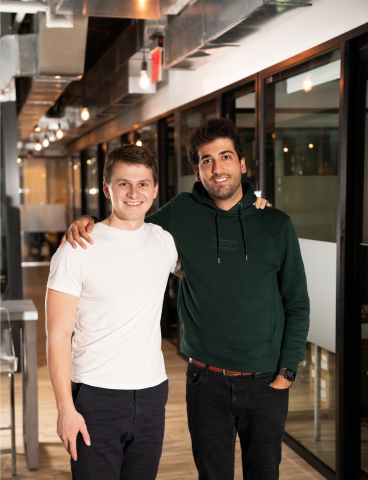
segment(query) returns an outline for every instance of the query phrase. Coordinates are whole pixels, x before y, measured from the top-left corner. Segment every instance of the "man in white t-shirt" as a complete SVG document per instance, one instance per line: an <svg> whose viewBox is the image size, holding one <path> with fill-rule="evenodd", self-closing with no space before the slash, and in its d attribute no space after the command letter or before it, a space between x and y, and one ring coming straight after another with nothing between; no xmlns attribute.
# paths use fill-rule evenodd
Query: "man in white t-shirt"
<svg viewBox="0 0 368 480"><path fill-rule="evenodd" d="M168 386L161 346L160 320L164 294L169 274L178 272L180 267L173 237L157 225L144 223L145 215L158 193L158 172L154 157L146 148L126 144L109 153L104 166L104 194L112 201L112 214L96 226L91 236L94 244L93 248L73 250L70 244L58 250L52 259L46 298L46 324L48 365L58 410L57 431L71 457L71 466L74 480L152 480L156 478L162 447Z"/></svg>

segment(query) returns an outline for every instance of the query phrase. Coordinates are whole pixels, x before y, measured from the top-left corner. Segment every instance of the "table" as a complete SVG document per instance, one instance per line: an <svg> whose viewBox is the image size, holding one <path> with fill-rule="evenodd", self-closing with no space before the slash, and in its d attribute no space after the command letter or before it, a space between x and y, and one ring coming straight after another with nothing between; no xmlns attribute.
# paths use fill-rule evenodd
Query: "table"
<svg viewBox="0 0 368 480"><path fill-rule="evenodd" d="M5 300L1 302L1 306L9 309L11 328L21 328L21 356L20 361L22 368L23 400L23 436L27 467L31 470L39 468L38 418L38 382L37 359L37 327L38 313L32 300ZM7 321L7 316L5 311L1 311L1 322Z"/></svg>

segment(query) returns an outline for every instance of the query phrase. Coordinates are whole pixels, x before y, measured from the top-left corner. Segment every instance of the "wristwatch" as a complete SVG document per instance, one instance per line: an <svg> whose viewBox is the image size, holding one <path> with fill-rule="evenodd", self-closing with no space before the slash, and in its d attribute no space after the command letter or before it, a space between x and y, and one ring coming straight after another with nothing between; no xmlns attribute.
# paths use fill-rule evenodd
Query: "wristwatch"
<svg viewBox="0 0 368 480"><path fill-rule="evenodd" d="M280 368L277 373L279 375L281 375L288 380L292 382L295 380L296 376L296 372L292 370L285 368Z"/></svg>

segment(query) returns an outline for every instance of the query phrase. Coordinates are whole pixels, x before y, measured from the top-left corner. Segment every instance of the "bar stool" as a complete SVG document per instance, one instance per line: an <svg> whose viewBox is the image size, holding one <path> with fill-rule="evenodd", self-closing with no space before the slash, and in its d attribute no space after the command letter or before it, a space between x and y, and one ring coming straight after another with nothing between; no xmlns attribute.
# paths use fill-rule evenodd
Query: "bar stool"
<svg viewBox="0 0 368 480"><path fill-rule="evenodd" d="M14 390L14 374L17 370L17 366L18 360L15 354L11 328L9 312L5 307L1 307L0 310L6 311L7 317L7 322L1 322L1 339L0 362L0 370L1 376L8 375L10 378L10 392L11 414L11 423L7 425L0 425L1 430L7 429L11 429L11 449L2 449L1 453L12 453L12 475L16 476L16 454L15 431L15 413Z"/></svg>

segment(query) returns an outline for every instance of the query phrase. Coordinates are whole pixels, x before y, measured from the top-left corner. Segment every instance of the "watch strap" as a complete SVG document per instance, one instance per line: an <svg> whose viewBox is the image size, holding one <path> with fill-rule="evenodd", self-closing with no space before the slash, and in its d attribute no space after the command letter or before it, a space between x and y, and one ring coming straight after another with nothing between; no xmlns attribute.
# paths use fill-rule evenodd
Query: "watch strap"
<svg viewBox="0 0 368 480"><path fill-rule="evenodd" d="M282 375L285 378L293 382L294 381L296 376L296 372L292 370L285 368L280 368L277 373L278 375Z"/></svg>

